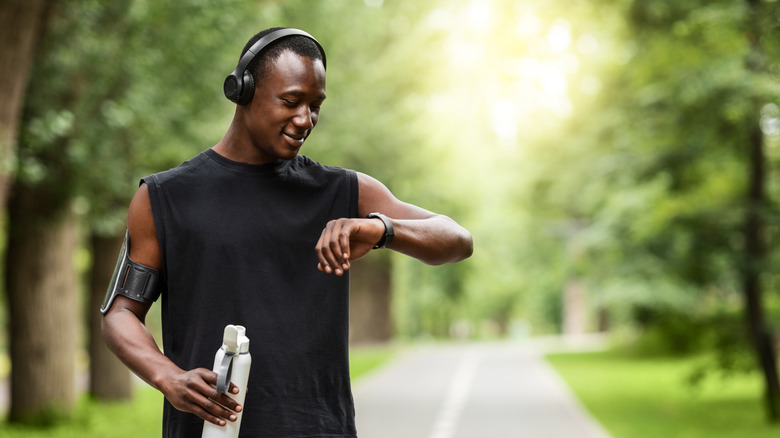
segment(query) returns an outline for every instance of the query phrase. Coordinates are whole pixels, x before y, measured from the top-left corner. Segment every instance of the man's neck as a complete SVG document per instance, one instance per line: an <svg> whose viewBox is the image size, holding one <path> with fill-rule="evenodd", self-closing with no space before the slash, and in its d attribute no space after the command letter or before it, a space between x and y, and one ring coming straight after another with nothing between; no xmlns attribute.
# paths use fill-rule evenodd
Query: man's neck
<svg viewBox="0 0 780 438"><path fill-rule="evenodd" d="M267 164L269 161L252 145L250 137L247 132L238 121L236 115L230 125L224 136L212 149L220 155L233 161L251 164Z"/></svg>

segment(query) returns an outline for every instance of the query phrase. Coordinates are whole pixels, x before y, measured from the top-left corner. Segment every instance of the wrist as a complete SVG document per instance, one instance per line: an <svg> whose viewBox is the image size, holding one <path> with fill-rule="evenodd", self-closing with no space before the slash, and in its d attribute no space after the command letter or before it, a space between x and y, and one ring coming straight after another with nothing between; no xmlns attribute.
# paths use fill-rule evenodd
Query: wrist
<svg viewBox="0 0 780 438"><path fill-rule="evenodd" d="M375 212L369 214L366 218L373 218L381 220L383 224L384 228L384 232L381 239L373 247L373 249L377 249L386 248L392 243L394 236L394 228L391 220L386 216L380 213Z"/></svg>
<svg viewBox="0 0 780 438"><path fill-rule="evenodd" d="M167 396L168 386L174 381L177 374L178 374L184 371L177 366L170 364L173 366L161 366L149 377L148 382L153 387L162 393Z"/></svg>

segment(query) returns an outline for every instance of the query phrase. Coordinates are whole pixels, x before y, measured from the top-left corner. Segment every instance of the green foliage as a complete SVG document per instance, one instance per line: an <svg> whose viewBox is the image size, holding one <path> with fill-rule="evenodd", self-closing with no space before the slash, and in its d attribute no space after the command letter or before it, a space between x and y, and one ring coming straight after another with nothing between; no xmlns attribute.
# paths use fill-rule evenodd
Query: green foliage
<svg viewBox="0 0 780 438"><path fill-rule="evenodd" d="M92 437L131 438L159 436L162 422L162 410L163 396L157 391L144 385L136 388L132 402L99 403L86 397L81 398L73 415L65 421L56 421L49 424L27 425L0 423L0 436L7 438L85 438ZM365 347L353 349L350 353L350 373L353 381L358 381L391 359L397 352L397 346L383 346L381 347Z"/></svg>
<svg viewBox="0 0 780 438"><path fill-rule="evenodd" d="M39 437L56 438L97 437L130 438L159 436L161 428L163 399L158 391L145 387L136 391L132 402L112 403L98 403L86 397L81 398L75 411L65 423L61 421L50 425L34 425L6 424L0 423L0 433L3 437L12 438L35 438Z"/></svg>
<svg viewBox="0 0 780 438"><path fill-rule="evenodd" d="M747 142L764 106L765 123L774 119L778 88L766 86L778 77L771 66L762 72L750 67L751 40L745 34L749 19L746 2L731 0L712 2L679 2L655 0L622 2L613 10L614 25L607 36L615 46L614 57L601 60L601 91L572 114L560 134L540 143L556 150L556 154L541 148L532 156L542 167L533 177L527 200L539 210L540 221L550 217L567 225L563 233L570 249L553 256L568 261L567 273L583 277L595 295L595 305L609 309L615 323L657 324L656 331L669 333L664 342L670 343L689 322L689 330L720 330L718 325L702 322L740 309L741 274L744 264L744 225L748 172ZM777 157L771 146L777 142L777 131L764 129L771 169L776 167ZM769 22L761 39L768 53L777 51ZM762 214L774 231L777 221L776 200ZM774 248L776 236L773 230L765 235L767 247ZM770 198L777 199L776 183L771 183ZM773 263L761 268L773 276ZM767 13L776 6L766 3ZM551 247L558 240L550 236Z"/></svg>
<svg viewBox="0 0 780 438"><path fill-rule="evenodd" d="M615 438L644 438L667 437L696 438L700 437L725 438L751 437L757 438L778 436L779 428L766 422L762 416L761 377L756 373L740 373L727 380L712 376L703 380L696 387L686 384L692 371L698 367L699 359L695 357L638 357L615 352L552 355L547 358L585 406Z"/></svg>
<svg viewBox="0 0 780 438"><path fill-rule="evenodd" d="M235 1L217 4L208 2L103 2L91 0L68 0L58 4L53 13L50 28L42 43L42 51L35 65L34 81L26 100L26 113L19 153L19 183L40 184L51 186L57 199L68 200L78 196L79 212L88 212L91 228L100 233L117 233L124 225L125 212L139 177L174 166L217 141L229 115L230 104L221 95L221 84L245 41L244 36L223 30L245 27L251 22L248 12L255 9L245 2ZM236 14L223 14L226 7L233 8Z"/></svg>
<svg viewBox="0 0 780 438"><path fill-rule="evenodd" d="M765 1L760 40L765 52L763 74L749 69L749 18L744 1L532 1L306 2L186 1L178 2L69 0L61 3L36 76L46 78L46 87L32 87L19 159L21 181L52 186L73 197L94 231L113 234L123 226L127 204L141 176L173 166L217 142L229 123L233 107L221 94L222 79L234 66L244 42L261 28L279 25L305 28L319 38L328 55L328 95L319 124L302 153L322 162L357 169L383 181L399 198L457 219L475 235L475 255L463 264L431 268L403 258L393 258L394 303L400 334L447 336L453 323L463 320L477 328L486 319L506 329L518 320L530 322L534 333L560 330L563 288L574 278L588 285L591 314L607 309L614 325L651 323L638 317L643 311L657 316L658 332L679 333L676 320L700 320L738 311L746 171L745 137L759 119L765 129L771 170L780 162L780 114L776 83L780 45L775 31L778 3ZM764 214L769 226L765 237L770 248L777 240L780 218L774 202ZM766 283L776 290L774 269L780 252L772 251L765 271ZM773 200L780 192L779 178L768 179ZM701 331L718 326L702 322Z"/></svg>
<svg viewBox="0 0 780 438"><path fill-rule="evenodd" d="M393 345L384 345L382 346L374 346L354 347L350 349L350 376L354 383L369 374L392 359L398 352L398 347Z"/></svg>

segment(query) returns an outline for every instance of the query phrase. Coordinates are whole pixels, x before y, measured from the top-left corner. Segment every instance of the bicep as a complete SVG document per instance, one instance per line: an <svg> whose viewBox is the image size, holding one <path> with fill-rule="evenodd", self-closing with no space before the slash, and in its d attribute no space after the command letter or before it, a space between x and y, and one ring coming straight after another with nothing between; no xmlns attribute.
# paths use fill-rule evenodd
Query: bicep
<svg viewBox="0 0 780 438"><path fill-rule="evenodd" d="M378 212L395 219L423 219L438 216L434 213L420 207L398 200L384 184L374 178L362 173L358 172L359 199L358 202L358 217L364 217L373 212Z"/></svg>
<svg viewBox="0 0 780 438"><path fill-rule="evenodd" d="M159 246L156 235L148 190L145 184L142 184L135 193L128 210L127 227L129 235L128 245L129 249L128 256L131 260L159 271L162 264ZM142 324L152 304L133 300L118 294L105 317L108 323L116 322L122 324L125 318L116 318L118 314L127 315L130 311Z"/></svg>
<svg viewBox="0 0 780 438"><path fill-rule="evenodd" d="M127 225L130 239L130 245L129 256L131 260L158 270L159 271L162 265L162 259L154 222L149 194L146 184L142 184L139 188L131 201L128 213Z"/></svg>

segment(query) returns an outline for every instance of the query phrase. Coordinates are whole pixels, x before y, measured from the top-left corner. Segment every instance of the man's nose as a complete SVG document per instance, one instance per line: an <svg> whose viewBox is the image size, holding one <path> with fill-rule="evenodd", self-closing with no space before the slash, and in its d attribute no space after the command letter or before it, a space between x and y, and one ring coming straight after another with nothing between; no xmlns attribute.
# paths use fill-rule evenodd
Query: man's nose
<svg viewBox="0 0 780 438"><path fill-rule="evenodd" d="M316 123L316 115L310 108L306 107L302 107L298 112L293 119L293 123L298 127L305 129L309 129L313 128Z"/></svg>

